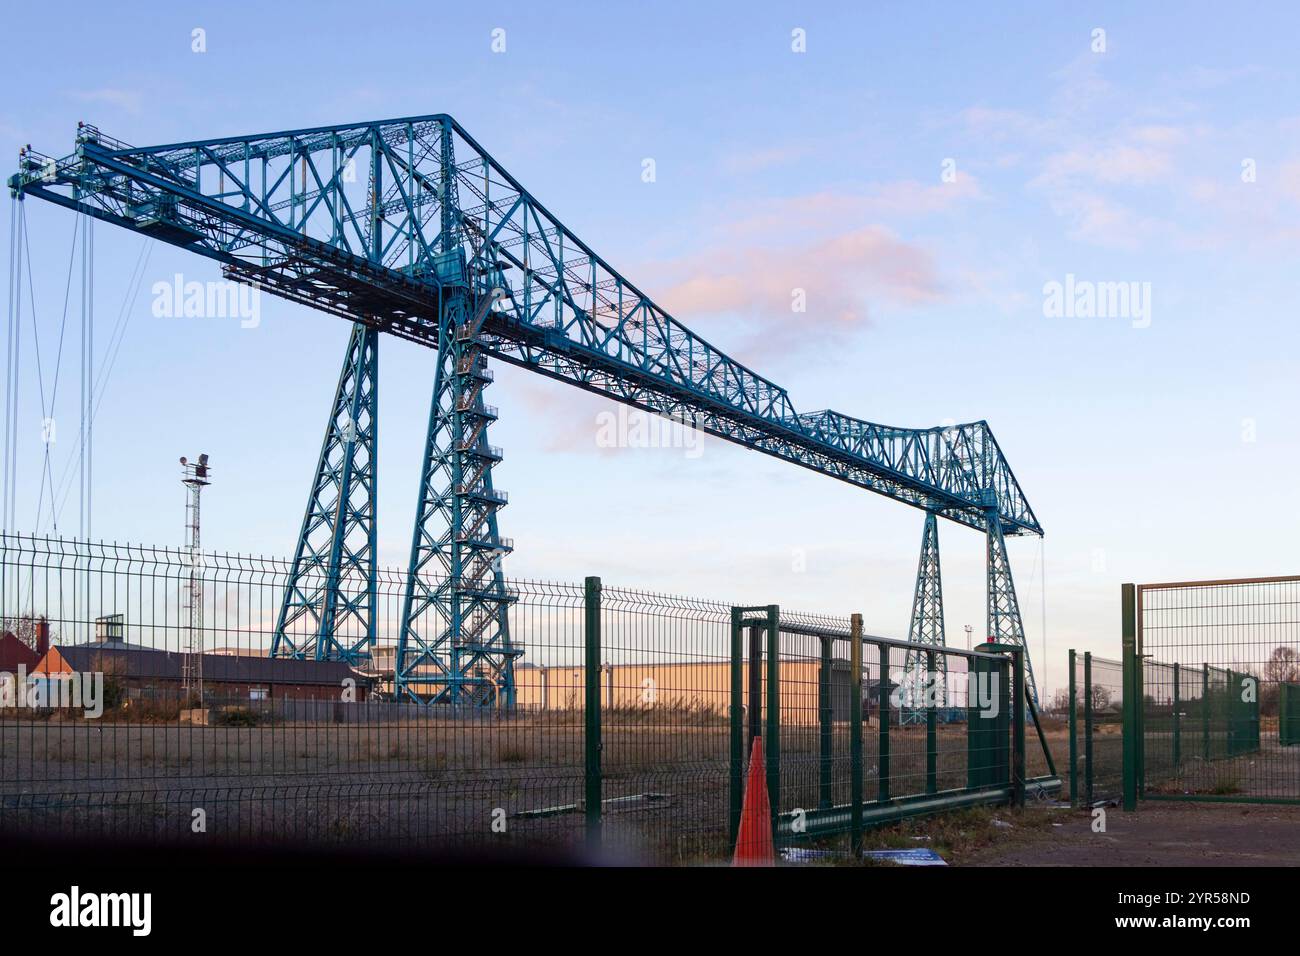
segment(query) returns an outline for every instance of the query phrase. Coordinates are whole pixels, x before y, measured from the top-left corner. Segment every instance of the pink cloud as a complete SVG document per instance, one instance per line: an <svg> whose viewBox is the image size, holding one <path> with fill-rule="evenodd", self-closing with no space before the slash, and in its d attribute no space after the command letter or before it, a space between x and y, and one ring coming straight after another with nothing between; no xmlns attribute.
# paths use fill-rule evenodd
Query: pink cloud
<svg viewBox="0 0 1300 956"><path fill-rule="evenodd" d="M922 304L940 299L946 291L930 254L879 225L870 225L809 244L794 246L725 245L659 267L665 281L655 299L674 316L688 323L701 316L733 315L743 321L750 354L789 350L811 323L816 326L824 346L826 334L867 323L872 302L885 301L905 305ZM794 309L798 298L803 298L804 312Z"/></svg>
<svg viewBox="0 0 1300 956"><path fill-rule="evenodd" d="M812 194L746 201L744 212L722 227L730 235L751 235L756 232L779 231L788 234L793 228L825 232L828 226L847 223L938 214L949 211L964 202L983 199L984 195L977 180L959 168L952 182L939 182L940 167L935 165L936 182L928 184L913 180L903 180L872 186L856 192L827 190Z"/></svg>

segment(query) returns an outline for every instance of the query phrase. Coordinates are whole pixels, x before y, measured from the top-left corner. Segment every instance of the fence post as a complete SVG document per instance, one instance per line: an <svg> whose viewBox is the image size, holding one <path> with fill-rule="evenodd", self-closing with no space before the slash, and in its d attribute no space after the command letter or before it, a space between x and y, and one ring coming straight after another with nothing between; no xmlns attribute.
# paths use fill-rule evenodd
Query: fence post
<svg viewBox="0 0 1300 956"><path fill-rule="evenodd" d="M1077 721L1076 650L1070 649L1068 653L1068 700L1069 800L1071 807L1077 807L1078 790L1077 783L1078 768Z"/></svg>
<svg viewBox="0 0 1300 956"><path fill-rule="evenodd" d="M1181 765L1180 702L1180 666L1177 662L1171 666L1173 671L1172 718L1173 752L1173 763L1175 770Z"/></svg>
<svg viewBox="0 0 1300 956"><path fill-rule="evenodd" d="M929 696L927 704L926 727L927 734L926 745L927 761L926 768L926 793L933 794L937 792L937 711L936 706L937 690L934 684L936 673L935 651L926 651L927 660ZM945 702L947 701L945 682Z"/></svg>
<svg viewBox="0 0 1300 956"><path fill-rule="evenodd" d="M1122 584L1122 657L1123 711L1123 810L1130 811L1137 809L1138 774L1137 749L1143 744L1139 738L1140 728L1138 717L1139 700L1138 695L1139 684L1137 672L1139 664L1136 642L1136 616L1135 587L1131 584Z"/></svg>
<svg viewBox="0 0 1300 956"><path fill-rule="evenodd" d="M1026 762L1025 743L1026 703L1028 699L1028 689L1026 685L1024 654L1023 649L1017 647L1013 652L1013 658L1011 665L1014 669L1014 698L1012 702L1012 721L1013 751L1011 771L1012 801L1014 807L1023 807L1025 800L1025 772Z"/></svg>
<svg viewBox="0 0 1300 956"><path fill-rule="evenodd" d="M742 613L739 608L733 606L731 616L731 698L730 731L729 844L734 848L738 833L743 801L744 719L743 642Z"/></svg>
<svg viewBox="0 0 1300 956"><path fill-rule="evenodd" d="M888 644L882 643L878 645L880 663L878 689L879 742L878 749L878 789L877 800L882 803L888 802L890 798L890 736L891 704L889 690L890 648Z"/></svg>
<svg viewBox="0 0 1300 956"><path fill-rule="evenodd" d="M862 632L863 622L861 613L854 613L851 617L850 639L851 643L850 656L851 679L850 722L851 727L850 750L851 777L850 788L852 850L855 858L861 853L863 840L863 761L862 660Z"/></svg>
<svg viewBox="0 0 1300 956"><path fill-rule="evenodd" d="M753 740L763 735L763 656L764 626L760 624L752 624L749 631L749 734L746 753L752 750Z"/></svg>
<svg viewBox="0 0 1300 956"><path fill-rule="evenodd" d="M1134 695L1134 716L1137 730L1133 754L1136 795L1140 797L1145 795L1145 750L1147 709L1145 701L1145 664L1146 658L1143 652L1141 635L1142 595L1140 589L1136 594L1134 621L1135 636L1134 645L1135 650L1133 675Z"/></svg>
<svg viewBox="0 0 1300 956"><path fill-rule="evenodd" d="M770 604L767 609L767 721L765 747L765 755L773 835L775 840L780 809L780 727L779 660L780 656L779 635L779 606Z"/></svg>
<svg viewBox="0 0 1300 956"><path fill-rule="evenodd" d="M1084 652L1084 687L1085 699L1084 706L1085 778L1085 791L1087 804L1090 808L1094 802L1094 718L1093 705L1094 697L1092 681L1091 652Z"/></svg>
<svg viewBox="0 0 1300 956"><path fill-rule="evenodd" d="M832 643L831 638L824 636L819 639L821 652L818 689L819 697L819 807L827 808L832 805L832 755L833 739L832 718Z"/></svg>
<svg viewBox="0 0 1300 956"><path fill-rule="evenodd" d="M588 847L593 850L600 848L602 835L601 813L602 809L601 724L601 581L599 577L590 576L585 581L585 816Z"/></svg>
<svg viewBox="0 0 1300 956"><path fill-rule="evenodd" d="M1202 719L1203 753L1203 759L1208 762L1210 758L1210 702L1209 679L1209 666L1207 662L1203 665L1202 680L1202 697L1201 701Z"/></svg>

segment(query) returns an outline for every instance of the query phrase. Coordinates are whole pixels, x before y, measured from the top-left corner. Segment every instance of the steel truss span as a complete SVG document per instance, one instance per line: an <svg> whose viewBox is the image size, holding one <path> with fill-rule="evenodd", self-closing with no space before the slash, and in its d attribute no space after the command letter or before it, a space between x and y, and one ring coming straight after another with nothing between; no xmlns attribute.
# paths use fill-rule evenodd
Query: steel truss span
<svg viewBox="0 0 1300 956"><path fill-rule="evenodd" d="M9 187L217 260L227 276L381 332L418 342L439 352L397 668L400 686L416 699L510 703L513 662L521 652L510 643L499 559L510 547L498 534L496 512L506 499L492 484L491 471L501 454L486 440L497 411L481 400L494 357L865 488L990 535L990 635L1023 639L1002 538L1043 531L986 421L921 429L884 426L831 411L799 412L785 391L691 332L614 269L537 200L449 115L431 115L138 148L112 139L90 125L79 125L75 153L57 159L26 148ZM315 624L276 642L285 654L361 658L374 639L365 583L373 566L374 420L362 427L335 402L304 523L299 587L287 591L281 621ZM434 590L420 573L437 564L450 583ZM347 620L347 635L332 634L329 622ZM366 398L377 388L363 377ZM355 347L344 361L357 368Z"/></svg>

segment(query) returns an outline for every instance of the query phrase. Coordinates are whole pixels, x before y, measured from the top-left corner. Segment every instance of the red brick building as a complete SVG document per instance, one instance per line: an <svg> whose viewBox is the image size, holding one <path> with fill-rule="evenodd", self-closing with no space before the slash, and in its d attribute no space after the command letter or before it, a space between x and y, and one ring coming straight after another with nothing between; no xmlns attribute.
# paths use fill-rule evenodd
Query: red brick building
<svg viewBox="0 0 1300 956"><path fill-rule="evenodd" d="M202 674L205 699L227 702L285 699L342 701L346 687L354 688L353 700L363 702L370 691L370 680L343 662L304 660L206 653L201 657L201 669L194 667L191 674ZM113 641L54 646L31 670L35 674L101 673L125 687L181 695L186 683L186 657L183 653L144 648Z"/></svg>

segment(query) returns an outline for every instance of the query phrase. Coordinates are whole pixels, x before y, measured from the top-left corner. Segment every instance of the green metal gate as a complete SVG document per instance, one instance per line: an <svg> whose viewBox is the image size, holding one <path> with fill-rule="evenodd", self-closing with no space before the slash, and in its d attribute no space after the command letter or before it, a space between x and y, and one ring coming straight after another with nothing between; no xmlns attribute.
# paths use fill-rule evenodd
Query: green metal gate
<svg viewBox="0 0 1300 956"><path fill-rule="evenodd" d="M847 833L856 851L865 828L908 817L985 804L1023 805L1027 794L1038 796L1058 792L1061 786L1046 742L1026 760L1026 726L1040 726L1026 693L1023 649L987 643L972 651L895 641L863 634L860 614L852 616L850 629L782 619L777 605L732 609L729 808L732 842L738 831L753 739L760 737L776 845L780 846L811 838ZM905 665L909 652L926 663L925 688L910 687ZM1045 765L1046 773L1030 777L1027 767Z"/></svg>
<svg viewBox="0 0 1300 956"><path fill-rule="evenodd" d="M1124 806L1131 809L1139 798L1271 803L1300 803L1300 755L1295 686L1300 679L1300 577L1292 576L1123 586L1124 704Z"/></svg>

